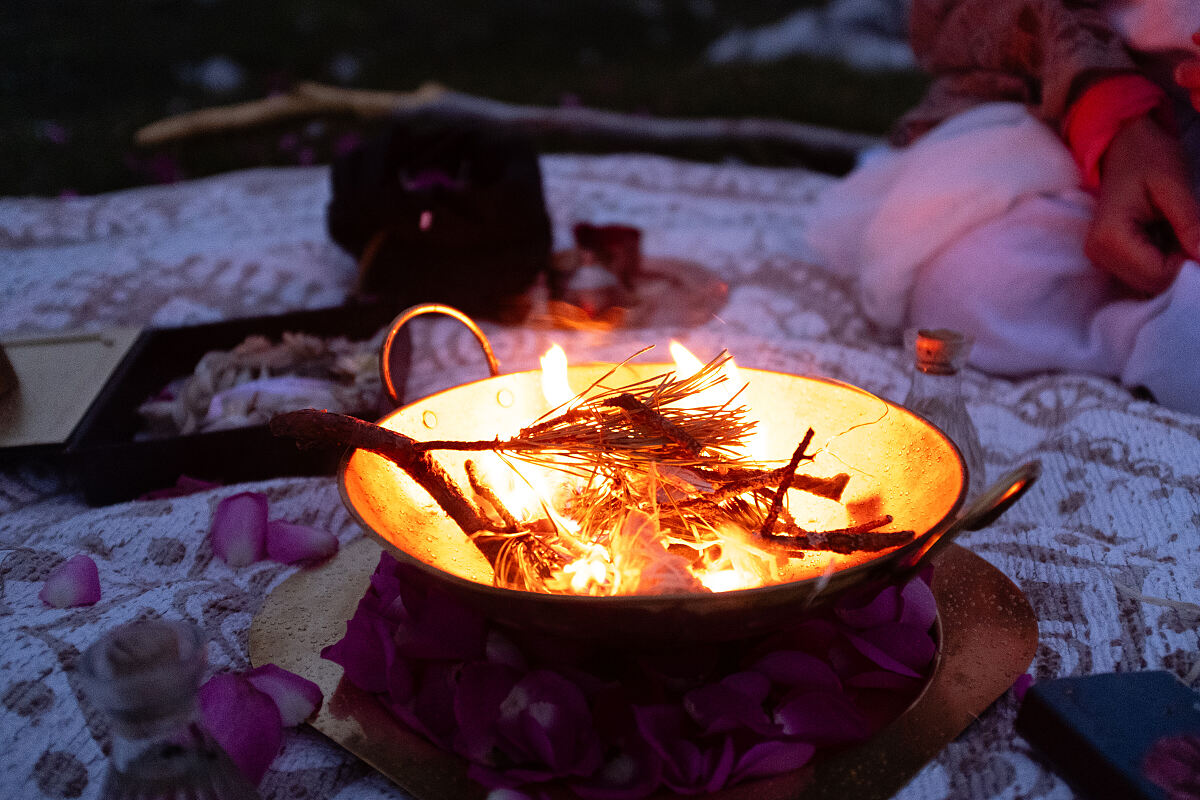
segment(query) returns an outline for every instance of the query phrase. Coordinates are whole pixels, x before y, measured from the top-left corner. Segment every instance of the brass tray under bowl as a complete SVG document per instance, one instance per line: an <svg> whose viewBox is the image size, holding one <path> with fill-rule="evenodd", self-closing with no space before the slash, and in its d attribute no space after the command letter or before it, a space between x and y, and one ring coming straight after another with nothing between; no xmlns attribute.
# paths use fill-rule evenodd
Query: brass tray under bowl
<svg viewBox="0 0 1200 800"><path fill-rule="evenodd" d="M852 797L858 800L881 800L892 796L991 704L1028 668L1037 647L1038 621L1022 592L1000 571L966 549L951 543L938 554L932 585L938 607L941 636L940 657L931 680L916 703L866 743L814 761L800 770L735 786L711 796L712 800L819 800ZM398 722L376 699L342 680L342 667L320 658L320 650L340 639L368 584L382 549L373 539L356 539L323 567L293 574L272 592L252 622L249 637L250 656L255 667L270 662L317 682L326 698L311 725L390 779L418 800L482 800L487 790L467 779L467 761L433 745Z"/></svg>

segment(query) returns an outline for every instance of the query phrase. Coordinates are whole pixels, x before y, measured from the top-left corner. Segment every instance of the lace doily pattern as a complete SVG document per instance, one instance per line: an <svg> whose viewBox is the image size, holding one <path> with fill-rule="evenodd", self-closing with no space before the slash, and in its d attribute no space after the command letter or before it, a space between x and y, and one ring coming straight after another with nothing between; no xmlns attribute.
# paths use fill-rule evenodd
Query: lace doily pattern
<svg viewBox="0 0 1200 800"><path fill-rule="evenodd" d="M1035 678L1164 668L1195 684L1200 673L1200 420L1135 399L1111 382L1083 375L1040 375L1013 382L969 371L964 389L984 446L990 478L1033 457L1043 461L1043 477L1000 521L960 540L1011 577L1030 599L1040 622L1041 643L1032 668ZM328 478L280 479L171 499L88 509L53 464L6 465L0 473L0 615L0 781L14 797L94 797L102 777L111 734L81 694L73 669L80 652L105 629L141 616L160 614L191 619L208 631L213 669L245 669L249 622L269 592L295 569L268 562L234 570L213 556L206 539L213 509L222 497L249 488L265 491L277 516L332 530L344 543L359 535ZM727 347L742 365L847 380L895 401L908 389L907 359L896 343L878 336L858 312L849 283L814 266L803 242L805 211L831 178L803 171L686 163L658 156L546 156L543 180L558 247L568 247L574 222L631 224L642 229L645 256L690 261L728 286L725 302L709 320L690 327L672 323L599 332L485 325L504 370L532 369L551 342L561 343L573 360L621 360L644 345L680 340L703 359ZM329 191L326 168L245 171L188 183L73 199L0 198L0 335L137 325L174 325L338 304L353 283L354 261L329 241L323 222ZM897 795L904 800L1065 800L1072 795L1065 783L1039 765L1013 727L1017 703L1007 694ZM403 792L327 740L303 728L291 732L261 788L268 798L364 800L405 797ZM413 322L413 364L405 390L413 398L487 374L474 337L453 321L426 317ZM99 566L103 597L95 606L63 610L46 608L36 596L50 569L75 553L88 553Z"/></svg>

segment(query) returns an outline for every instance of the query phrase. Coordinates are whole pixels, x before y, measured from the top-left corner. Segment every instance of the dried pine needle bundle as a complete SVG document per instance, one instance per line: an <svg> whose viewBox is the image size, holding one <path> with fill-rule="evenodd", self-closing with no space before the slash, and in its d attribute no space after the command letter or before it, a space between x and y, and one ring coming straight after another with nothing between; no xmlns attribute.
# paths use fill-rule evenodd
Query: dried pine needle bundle
<svg viewBox="0 0 1200 800"><path fill-rule="evenodd" d="M792 488L837 501L848 483L849 475L815 476L796 471L810 460L811 428L784 467L771 467L746 456L746 442L756 427L745 406L736 404L740 389L722 403L702 403L711 389L728 379L722 369L731 357L724 352L687 378L671 372L612 389L603 385L617 367L574 398L535 421L507 440L419 442L358 420L351 422L313 411L282 415L272 425L278 432L303 438L332 438L385 455L411 474L473 540L493 565L497 585L520 590L604 595L689 592L767 584L780 577L787 560L815 550L843 553L892 547L912 539L912 531L882 532L890 516L837 530L807 531L788 512L787 495ZM430 455L441 450L493 453L527 483L529 473L558 474L553 490L542 492L540 513L519 519L471 458L464 462L470 497ZM718 572L736 572L741 583L733 586L708 579Z"/></svg>

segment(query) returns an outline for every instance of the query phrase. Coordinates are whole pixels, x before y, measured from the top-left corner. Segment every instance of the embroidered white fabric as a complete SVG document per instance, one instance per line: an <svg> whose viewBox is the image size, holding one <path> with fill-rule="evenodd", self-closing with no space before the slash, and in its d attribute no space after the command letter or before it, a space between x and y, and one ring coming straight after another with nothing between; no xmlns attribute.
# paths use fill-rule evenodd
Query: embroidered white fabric
<svg viewBox="0 0 1200 800"><path fill-rule="evenodd" d="M992 478L1017 463L1041 458L1045 473L1028 495L993 525L960 540L1011 577L1027 595L1040 620L1041 642L1032 670L1038 678L1150 668L1195 677L1200 663L1200 419L1134 399L1115 383L1079 374L1041 374L1014 381L967 371L965 388ZM178 498L88 509L54 467L38 462L0 470L0 641L0 783L11 797L89 797L99 790L108 733L97 718L81 710L73 667L79 653L103 630L149 612L195 620L210 635L213 669L247 668L247 628L264 597L295 569L268 562L234 570L213 556L205 538L215 504L224 496L251 488L268 493L273 515L330 529L345 543L361 535L343 508L332 478L276 479ZM805 171L688 163L657 156L547 156L543 161L545 189L559 247L567 247L573 222L626 223L641 227L646 256L692 262L728 285L728 300L709 320L693 327L654 324L602 333L485 325L504 370L531 369L554 340L576 359L622 359L641 346L678 339L703 358L727 347L744 365L842 379L894 400L908 390L907 358L896 343L876 334L856 305L849 280L813 266L803 241L807 210L831 179ZM171 325L337 304L350 286L355 264L328 239L322 219L330 188L324 167L246 171L186 183L73 199L0 198L0 335L123 325ZM1061 780L1041 767L1013 729L1016 701L1006 694L897 795L904 800L1007 798L1064 800L1072 794ZM287 732L284 748L262 784L265 797L358 800L405 797L404 793L328 740L305 728ZM425 318L413 323L414 360L406 391L413 398L485 374L472 336L453 321ZM36 596L52 566L82 551L98 563L103 597L95 606L61 611L45 607Z"/></svg>

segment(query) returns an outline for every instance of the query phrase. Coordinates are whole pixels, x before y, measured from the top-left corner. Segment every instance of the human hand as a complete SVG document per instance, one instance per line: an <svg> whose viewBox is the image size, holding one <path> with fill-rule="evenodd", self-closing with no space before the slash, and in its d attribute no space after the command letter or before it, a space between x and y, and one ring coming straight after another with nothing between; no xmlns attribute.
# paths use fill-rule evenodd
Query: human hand
<svg viewBox="0 0 1200 800"><path fill-rule="evenodd" d="M1176 277L1183 260L1200 258L1200 206L1192 193L1187 169L1179 142L1148 115L1126 122L1111 141L1101 163L1101 178L1095 213L1085 241L1085 253L1091 261L1136 291L1154 295L1164 291Z"/></svg>
<svg viewBox="0 0 1200 800"><path fill-rule="evenodd" d="M1191 104L1200 111L1200 53L1197 53L1177 66L1174 77L1177 83L1189 92ZM1193 42L1200 46L1200 31L1197 31L1192 37Z"/></svg>

